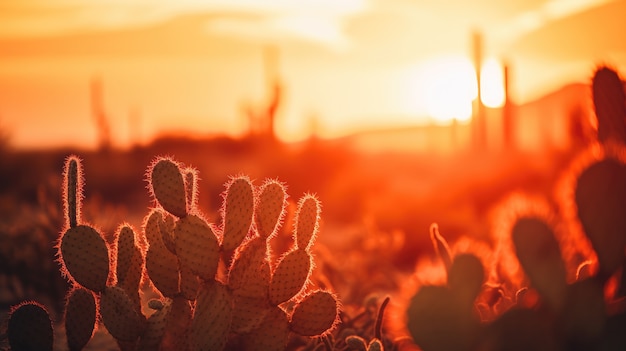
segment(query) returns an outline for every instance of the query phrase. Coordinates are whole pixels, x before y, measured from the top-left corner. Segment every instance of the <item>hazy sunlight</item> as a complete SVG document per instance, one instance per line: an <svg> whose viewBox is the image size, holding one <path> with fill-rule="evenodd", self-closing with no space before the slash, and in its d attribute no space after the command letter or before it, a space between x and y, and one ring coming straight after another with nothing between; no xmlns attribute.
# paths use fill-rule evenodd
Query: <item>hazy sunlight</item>
<svg viewBox="0 0 626 351"><path fill-rule="evenodd" d="M472 114L472 103L477 97L477 86L473 64L468 58L461 56L450 56L431 61L424 64L421 78L428 87L426 93L426 102L428 115L437 123L446 124L453 120L462 121L470 121ZM481 74L482 80L481 92L483 105L492 108L502 107L504 100L504 87L502 66L495 58L489 58L483 65Z"/></svg>
<svg viewBox="0 0 626 351"><path fill-rule="evenodd" d="M488 107L495 108L501 107L504 103L505 98L504 85L503 69L500 63L495 59L493 58L486 60L482 67L481 76L482 80L481 91L481 98L484 105Z"/></svg>

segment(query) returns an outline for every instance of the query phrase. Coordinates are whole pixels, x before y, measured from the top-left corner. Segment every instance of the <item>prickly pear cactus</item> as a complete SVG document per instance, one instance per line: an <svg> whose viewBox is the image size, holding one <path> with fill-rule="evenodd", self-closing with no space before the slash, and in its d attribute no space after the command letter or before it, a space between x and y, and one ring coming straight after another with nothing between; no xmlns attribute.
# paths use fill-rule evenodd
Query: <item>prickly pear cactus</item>
<svg viewBox="0 0 626 351"><path fill-rule="evenodd" d="M52 322L46 308L38 303L30 301L22 303L12 308L10 312L7 331L8 340L12 350L40 350L44 351L53 349L53 329Z"/></svg>
<svg viewBox="0 0 626 351"><path fill-rule="evenodd" d="M59 261L61 265L61 271L69 280L95 292L100 292L104 290L109 274L109 252L107 244L100 233L94 228L88 225L80 224L80 199L82 199L82 168L78 157L70 156L66 162L64 175L65 181L64 197L66 222L68 226L63 232L58 245L59 255Z"/></svg>
<svg viewBox="0 0 626 351"><path fill-rule="evenodd" d="M65 315L65 323L67 340L68 346L70 350L82 350L86 345L93 335L97 318L96 300L92 292L79 286L75 286L70 291L66 302Z"/></svg>
<svg viewBox="0 0 626 351"><path fill-rule="evenodd" d="M73 285L67 296L64 316L69 350L80 350L88 344L99 320L123 350L221 350L230 345L239 345L248 350L284 350L291 332L311 337L325 334L338 323L338 298L332 292L312 290L309 278L313 264L311 250L319 225L320 203L313 195L305 195L298 204L293 248L276 263L272 262L269 240L278 234L287 204L284 184L270 179L257 189L246 176L233 177L226 185L221 209L222 225L216 225L208 222L197 207L197 171L168 158L157 158L148 168L149 189L155 205L145 217L140 232L125 222L115 231L112 242L108 243L97 229L82 222L80 218L83 180L81 161L73 155L66 160L64 174L64 203L65 227L62 231L57 246L61 271ZM13 349L30 349L43 350L52 348L52 326L46 311L38 304L28 303L14 308L9 325L10 341ZM152 286L163 296L143 306L141 289Z"/></svg>

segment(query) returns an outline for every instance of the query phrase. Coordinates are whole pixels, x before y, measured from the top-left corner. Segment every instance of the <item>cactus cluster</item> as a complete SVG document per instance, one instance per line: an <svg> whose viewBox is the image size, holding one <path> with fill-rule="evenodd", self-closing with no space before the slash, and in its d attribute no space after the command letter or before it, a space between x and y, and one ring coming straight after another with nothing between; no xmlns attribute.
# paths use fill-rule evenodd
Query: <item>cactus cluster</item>
<svg viewBox="0 0 626 351"><path fill-rule="evenodd" d="M423 285L413 297L407 309L409 331L420 348L426 351L439 350L626 350L626 339L623 335L626 325L626 308L623 302L626 295L626 178L626 101L622 84L616 72L606 67L601 67L596 71L592 86L597 118L598 142L590 147L593 157L582 165L574 163L576 179L568 183L568 199L563 200L572 204L572 218L555 218L530 210L518 212L506 236L519 265L523 270L525 286L513 291L513 296L506 296L513 284L506 282L507 272L503 272L501 263L495 261L488 271L491 285L485 283L485 268L477 256L467 253L453 255L446 241L435 226L431 227L431 238L436 252L447 272L447 286ZM589 245L593 252L588 254L584 249L577 253L581 262L573 281L569 279L563 250L564 246ZM558 230L571 232L558 235L554 233L559 221L567 222ZM581 230L581 238L577 238L576 230ZM494 252L506 250L496 246Z"/></svg>
<svg viewBox="0 0 626 351"><path fill-rule="evenodd" d="M247 176L234 177L226 184L221 211L222 223L218 225L209 223L197 207L197 172L169 158L158 158L148 167L148 181L155 205L145 217L141 232L126 223L119 226L111 243L107 243L98 229L82 222L80 217L83 179L80 159L71 155L66 161L64 179L65 228L58 239L58 260L63 274L73 285L66 296L65 323L68 349L78 351L87 345L100 321L123 350L213 350L234 349L257 350L284 350L291 333L311 337L323 335L335 327L339 319L339 301L332 292L313 289L309 280L313 264L311 250L319 225L320 204L315 196L307 194L298 203L293 239L293 248L274 263L270 250L269 240L278 233L286 211L287 195L283 184L275 180L268 180L257 189ZM52 349L52 324L44 307L31 303L14 308L9 325L9 337L13 349ZM142 286L152 285L162 297L142 303ZM25 328L26 323L32 323L33 327Z"/></svg>

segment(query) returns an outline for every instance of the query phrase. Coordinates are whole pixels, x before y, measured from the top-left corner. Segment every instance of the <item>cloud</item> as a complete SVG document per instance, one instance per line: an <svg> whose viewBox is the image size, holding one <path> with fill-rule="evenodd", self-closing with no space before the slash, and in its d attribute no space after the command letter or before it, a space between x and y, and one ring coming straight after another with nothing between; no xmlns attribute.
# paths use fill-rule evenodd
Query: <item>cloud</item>
<svg viewBox="0 0 626 351"><path fill-rule="evenodd" d="M255 14L272 18L264 22L265 27L270 22L275 29L292 29L305 37L312 37L317 40L310 30L295 23L297 19L309 24L311 28L321 28L323 32L327 32L326 36L336 36L338 30L331 34L329 28L335 26L340 18L363 11L367 6L367 0L346 0L342 1L324 0L303 0L297 1L281 0L139 0L130 2L125 0L92 0L88 1L70 0L23 0L0 3L0 37L47 36L64 34L89 30L104 30L148 25L168 20L178 16L196 13L227 12ZM235 27L232 23L225 27Z"/></svg>

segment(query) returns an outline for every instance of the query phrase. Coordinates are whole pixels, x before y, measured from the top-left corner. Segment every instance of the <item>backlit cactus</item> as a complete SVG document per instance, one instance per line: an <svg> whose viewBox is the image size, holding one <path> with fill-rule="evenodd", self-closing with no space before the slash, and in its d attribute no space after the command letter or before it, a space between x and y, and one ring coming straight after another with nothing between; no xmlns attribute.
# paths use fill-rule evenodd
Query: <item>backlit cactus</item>
<svg viewBox="0 0 626 351"><path fill-rule="evenodd" d="M97 319L97 311L96 300L92 292L76 285L68 294L65 311L65 322L67 341L69 350L82 350L91 338L94 332Z"/></svg>
<svg viewBox="0 0 626 351"><path fill-rule="evenodd" d="M158 158L148 168L149 188L156 204L145 217L140 232L125 223L119 226L109 244L98 230L81 222L82 170L80 160L73 155L66 160L64 176L65 229L61 233L57 247L61 270L73 286L66 297L65 320L68 349L80 350L88 344L99 320L115 339L122 350L221 350L230 345L244 346L248 350L283 350L287 345L289 334L293 332L306 336L314 336L326 333L337 324L339 304L335 295L326 291L311 291L309 277L313 264L310 250L319 226L319 200L308 194L299 202L292 250L282 256L278 263L273 263L269 241L278 231L285 213L287 195L282 183L269 179L258 190L246 176L233 177L226 185L221 210L222 226L208 223L197 207L197 170L182 165L170 158ZM15 348L50 349L52 344L52 325L44 309L34 303L15 308L9 329L25 329L26 319L33 319L36 325L32 332L41 335L40 339L15 332L11 337ZM149 301L147 308L154 310L147 318L144 314L141 289L151 284L163 297ZM47 316L42 323L37 322L40 316ZM33 314L23 318L25 312Z"/></svg>
<svg viewBox="0 0 626 351"><path fill-rule="evenodd" d="M605 142L611 139L622 143L626 143L626 97L623 84L617 72L609 67L603 66L597 69L594 75L592 83L593 95L593 100L597 118L598 136L599 141Z"/></svg>
<svg viewBox="0 0 626 351"><path fill-rule="evenodd" d="M24 302L12 308L10 312L7 330L9 344L12 350L39 350L44 351L53 349L53 328L51 319L46 309L41 304L34 302Z"/></svg>

